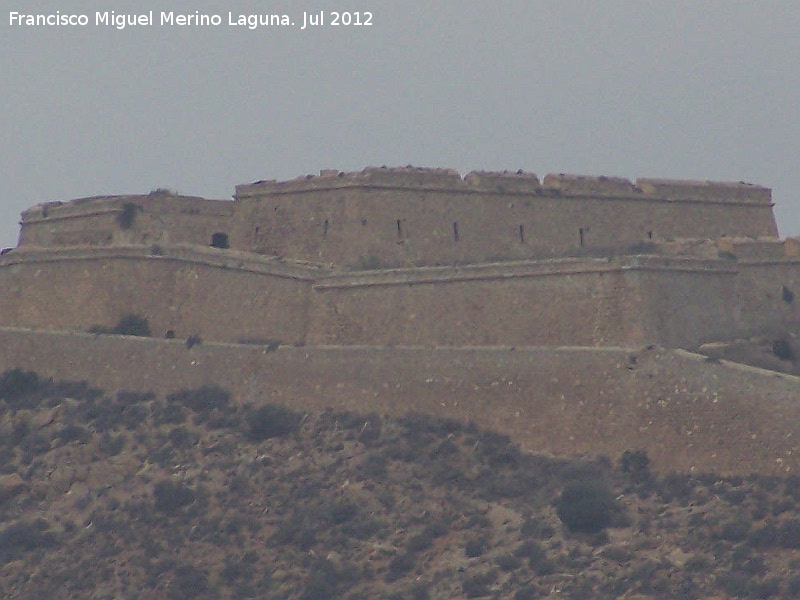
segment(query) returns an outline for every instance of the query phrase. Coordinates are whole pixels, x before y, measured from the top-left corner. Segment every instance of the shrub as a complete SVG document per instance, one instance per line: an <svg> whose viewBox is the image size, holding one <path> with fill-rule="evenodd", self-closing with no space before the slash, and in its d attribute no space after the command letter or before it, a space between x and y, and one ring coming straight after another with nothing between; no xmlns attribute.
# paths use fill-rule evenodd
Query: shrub
<svg viewBox="0 0 800 600"><path fill-rule="evenodd" d="M778 530L774 523L768 522L763 526L749 533L747 540L747 544L755 548L763 548L774 547L778 540Z"/></svg>
<svg viewBox="0 0 800 600"><path fill-rule="evenodd" d="M425 582L420 581L416 582L409 588L407 596L410 600L429 600L430 596L429 589L429 584Z"/></svg>
<svg viewBox="0 0 800 600"><path fill-rule="evenodd" d="M207 574L202 570L192 565L187 564L179 566L175 570L173 582L168 591L167 595L170 600L189 600L197 597L208 590L209 586Z"/></svg>
<svg viewBox="0 0 800 600"><path fill-rule="evenodd" d="M711 562L707 556L703 555L693 555L685 562L684 569L688 572L702 572L707 570L711 566Z"/></svg>
<svg viewBox="0 0 800 600"><path fill-rule="evenodd" d="M124 448L126 440L124 435L120 434L116 435L111 435L107 430L103 435L103 436L99 445L99 449L108 456L116 456Z"/></svg>
<svg viewBox="0 0 800 600"><path fill-rule="evenodd" d="M340 502L335 502L327 508L325 512L327 518L331 523L336 525L345 523L351 520L357 516L359 511L357 504L347 501L342 501Z"/></svg>
<svg viewBox="0 0 800 600"><path fill-rule="evenodd" d="M14 405L14 400L38 393L42 388L43 384L36 372L30 371L24 371L18 368L4 372L0 378L0 398L5 399L9 404Z"/></svg>
<svg viewBox="0 0 800 600"><path fill-rule="evenodd" d="M646 481L649 477L649 466L650 460L645 450L626 450L622 455L620 461L621 470L626 473L629 473L632 479L636 482Z"/></svg>
<svg viewBox="0 0 800 600"><path fill-rule="evenodd" d="M481 573L466 579L463 583L462 587L464 594L467 598L477 598L487 596L491 594L490 585L497 580L497 574L496 569L485 573Z"/></svg>
<svg viewBox="0 0 800 600"><path fill-rule="evenodd" d="M155 401L152 405L152 416L153 424L159 426L165 424L182 424L186 419L185 410L180 404L161 401Z"/></svg>
<svg viewBox="0 0 800 600"><path fill-rule="evenodd" d="M385 476L387 472L387 459L384 454L376 452L371 452L365 456L361 464L361 469L365 478L379 479Z"/></svg>
<svg viewBox="0 0 800 600"><path fill-rule="evenodd" d="M465 556L472 558L481 556L488 548L488 541L484 538L475 538L468 541L465 546Z"/></svg>
<svg viewBox="0 0 800 600"><path fill-rule="evenodd" d="M429 433L438 436L444 436L461 432L465 428L462 424L456 420L444 418L424 413L410 413L399 420L409 434L420 433Z"/></svg>
<svg viewBox="0 0 800 600"><path fill-rule="evenodd" d="M406 551L409 553L420 552L429 548L433 543L435 537L432 532L426 529L410 538L406 545Z"/></svg>
<svg viewBox="0 0 800 600"><path fill-rule="evenodd" d="M193 503L196 497L195 492L183 483L170 480L162 480L156 484L154 488L155 508L160 511L169 514L175 514L182 508Z"/></svg>
<svg viewBox="0 0 800 600"><path fill-rule="evenodd" d="M548 556L545 547L540 542L533 540L528 540L515 549L514 555L521 558L527 558L529 567L536 574L542 576L553 572L553 565Z"/></svg>
<svg viewBox="0 0 800 600"><path fill-rule="evenodd" d="M251 579L254 573L254 569L252 564L243 559L237 559L229 556L225 558L225 565L220 574L223 581L230 585L241 579Z"/></svg>
<svg viewBox="0 0 800 600"><path fill-rule="evenodd" d="M752 521L745 514L739 514L730 521L724 524L718 536L722 539L733 542L739 542L745 540L750 532L752 525Z"/></svg>
<svg viewBox="0 0 800 600"><path fill-rule="evenodd" d="M781 338L774 341L772 345L772 351L779 359L793 362L795 359L795 354L791 344L786 338Z"/></svg>
<svg viewBox="0 0 800 600"><path fill-rule="evenodd" d="M778 532L780 545L785 548L800 549L800 519L795 518L784 521L779 528Z"/></svg>
<svg viewBox="0 0 800 600"><path fill-rule="evenodd" d="M115 326L111 328L99 325L94 325L88 329L88 333L101 334L126 335L145 337L150 337L151 333L150 327L147 318L140 315L128 314L121 318Z"/></svg>
<svg viewBox="0 0 800 600"><path fill-rule="evenodd" d="M439 444L428 454L431 459L445 458L459 453L459 447L450 439L445 439Z"/></svg>
<svg viewBox="0 0 800 600"><path fill-rule="evenodd" d="M76 424L68 424L59 429L55 436L61 439L64 444L76 441L80 443L86 443L90 437L90 432L83 426Z"/></svg>
<svg viewBox="0 0 800 600"><path fill-rule="evenodd" d="M298 431L302 417L300 413L284 407L275 405L266 405L251 410L246 420L248 424L247 436L252 440L256 442L271 438L284 436Z"/></svg>
<svg viewBox="0 0 800 600"><path fill-rule="evenodd" d="M369 517L352 520L343 525L342 529L342 533L353 538L360 540L365 540L375 536L381 536L386 529L385 522L375 517Z"/></svg>
<svg viewBox="0 0 800 600"><path fill-rule="evenodd" d="M230 395L227 391L215 385L205 385L193 390L185 390L172 394L167 397L168 401L182 404L197 413L205 413L214 410L225 410L228 406Z"/></svg>
<svg viewBox="0 0 800 600"><path fill-rule="evenodd" d="M526 520L520 528L520 533L525 536L534 537L540 539L551 539L555 534L555 529L543 519L533 517Z"/></svg>
<svg viewBox="0 0 800 600"><path fill-rule="evenodd" d="M151 332L147 318L140 315L129 314L124 316L123 316L115 326L112 332L121 335L127 335L147 337L151 336Z"/></svg>
<svg viewBox="0 0 800 600"><path fill-rule="evenodd" d="M750 597L758 599L766 599L777 595L780 588L780 579L776 577L768 577L761 581L753 581L750 585Z"/></svg>
<svg viewBox="0 0 800 600"><path fill-rule="evenodd" d="M411 554L398 554L389 563L387 572L385 576L385 581L391 583L403 577L413 569L416 563L414 556Z"/></svg>
<svg viewBox="0 0 800 600"><path fill-rule="evenodd" d="M786 591L789 597L800 597L800 574L790 577L786 585Z"/></svg>
<svg viewBox="0 0 800 600"><path fill-rule="evenodd" d="M565 488L556 504L558 516L570 531L592 533L598 532L612 524L614 509L614 496L609 488L599 482L582 482L569 485Z"/></svg>
<svg viewBox="0 0 800 600"><path fill-rule="evenodd" d="M512 554L505 554L498 557L496 561L499 568L504 571L508 572L513 571L517 569L521 566L521 560Z"/></svg>
<svg viewBox="0 0 800 600"><path fill-rule="evenodd" d="M373 270L380 269L382 265L379 257L373 254L367 254L369 255L359 257L358 268L360 270Z"/></svg>
<svg viewBox="0 0 800 600"><path fill-rule="evenodd" d="M795 500L800 501L800 476L793 474L787 476L785 480L785 484L784 493L788 496Z"/></svg>
<svg viewBox="0 0 800 600"><path fill-rule="evenodd" d="M662 478L659 488L659 492L664 502L668 503L677 498L680 502L685 503L689 501L693 492L693 487L691 479L688 475L677 473L669 473Z"/></svg>
<svg viewBox="0 0 800 600"><path fill-rule="evenodd" d="M57 541L55 534L47 531L48 523L43 519L19 522L10 525L0 532L0 562L4 563L15 559L25 552L54 546Z"/></svg>
<svg viewBox="0 0 800 600"><path fill-rule="evenodd" d="M375 444L380 440L381 432L381 421L379 416L375 414L371 414L366 417L358 435L358 441L368 446Z"/></svg>
<svg viewBox="0 0 800 600"><path fill-rule="evenodd" d="M521 587L516 591L514 596L514 600L533 600L538 598L542 596L539 589L536 585L530 584Z"/></svg>
<svg viewBox="0 0 800 600"><path fill-rule="evenodd" d="M716 582L719 588L727 594L734 597L745 598L749 595L750 576L732 568L730 571L722 573L716 576Z"/></svg>

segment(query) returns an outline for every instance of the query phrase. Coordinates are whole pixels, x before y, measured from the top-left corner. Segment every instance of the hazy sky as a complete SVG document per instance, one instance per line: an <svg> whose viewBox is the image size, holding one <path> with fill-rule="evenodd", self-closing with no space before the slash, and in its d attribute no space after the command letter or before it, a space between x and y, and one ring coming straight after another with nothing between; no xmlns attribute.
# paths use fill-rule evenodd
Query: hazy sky
<svg viewBox="0 0 800 600"><path fill-rule="evenodd" d="M15 246L20 212L35 203L101 194L144 193L159 187L211 198L230 198L235 184L316 172L326 167L357 171L368 165L406 165L498 170L522 168L542 176L548 172L747 181L772 187L781 235L800 235L800 2L666 1L541 2L534 0L424 2L376 0L285 2L276 1L12 2L0 0L0 101L2 108L0 179L0 246ZM86 14L90 25L35 27L10 25L10 12ZM229 27L229 14L288 13L295 27ZM138 14L153 10L154 25L118 28L95 24L95 11ZM221 26L160 26L160 12L195 13L221 15ZM372 12L372 26L330 26L331 10ZM303 12L326 11L326 26L301 30Z"/></svg>

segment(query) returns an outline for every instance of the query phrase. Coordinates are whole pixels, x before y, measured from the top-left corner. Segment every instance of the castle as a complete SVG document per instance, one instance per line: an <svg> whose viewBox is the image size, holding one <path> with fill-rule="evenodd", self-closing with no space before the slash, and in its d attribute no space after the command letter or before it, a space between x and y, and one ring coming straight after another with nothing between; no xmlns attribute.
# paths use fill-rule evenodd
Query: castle
<svg viewBox="0 0 800 600"><path fill-rule="evenodd" d="M18 247L0 256L0 336L5 346L0 365L36 367L54 375L77 373L107 385L127 384L119 375L139 359L154 373L177 373L183 357L172 354L187 337L204 340L193 352L215 357L194 380L178 374L169 385L198 383L213 372L242 394L252 396L265 380L272 399L325 406L351 387L355 398L337 404L391 411L396 398L406 405L422 369L429 369L426 385L413 392L430 403L419 407L470 418L486 417L530 446L554 451L583 450L580 441L559 441L544 432L563 418L560 433L580 424L595 428L599 411L614 413L614 388L676 406L703 397L716 404L725 385L742 411L752 410L756 389L777 399L778 437L788 430L789 442L757 441L772 469L795 461L792 428L798 387L791 377L751 371L711 378L695 359L668 349L693 349L704 343L760 335L777 337L800 327L800 239L779 239L769 189L749 184L548 175L542 179L525 172L472 172L463 177L450 169L369 168L355 174L329 170L285 182L265 181L237 186L233 201L184 197L162 190L136 196L106 196L37 205L23 213ZM166 355L166 363L150 364L141 351L143 340L97 339L82 332L96 325L111 326L129 313L146 317L154 334L147 352ZM739 456L711 460L699 450L688 450L676 464L746 471ZM629 423L636 436L609 441L610 448L654 438L651 424ZM526 393L538 394L538 416L561 405L546 424L533 425ZM577 416L566 395L578 393L575 406L599 403L588 416ZM257 361L279 362L283 371L268 378ZM388 388L385 369L407 374ZM84 360L70 362L55 355L57 347ZM660 376L671 392L660 393L655 382ZM643 379L643 365L654 361L648 377ZM141 384L167 386L156 377Z"/></svg>

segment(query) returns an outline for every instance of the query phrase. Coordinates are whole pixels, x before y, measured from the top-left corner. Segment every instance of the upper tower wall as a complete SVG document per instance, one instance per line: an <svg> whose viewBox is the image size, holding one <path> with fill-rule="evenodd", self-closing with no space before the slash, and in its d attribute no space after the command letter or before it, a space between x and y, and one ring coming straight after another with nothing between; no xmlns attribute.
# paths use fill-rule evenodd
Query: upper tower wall
<svg viewBox="0 0 800 600"><path fill-rule="evenodd" d="M682 239L752 238L777 237L769 189L747 184L637 179L550 174L543 179L526 172L472 172L463 177L453 170L410 168L369 168L353 174L330 170L284 182L266 181L237 186L235 202L180 196L160 191L138 196L105 196L39 205L23 213L19 246L47 247L179 243L211 245L347 268L367 268L477 263L578 255L606 256L639 252L642 242Z"/></svg>
<svg viewBox="0 0 800 600"><path fill-rule="evenodd" d="M175 195L167 192L157 191L147 195L102 196L73 200L65 203L55 202L40 204L22 213L19 247L38 246L45 247L99 245L116 245L166 243L189 243L199 245L210 245L213 233L228 230L233 212L233 202Z"/></svg>
<svg viewBox="0 0 800 600"><path fill-rule="evenodd" d="M237 186L234 248L349 267L383 267L482 262L587 254L622 254L644 241L687 238L778 237L769 189L748 184L640 179L635 183L623 178L550 174L542 181L535 175L523 172L472 172L462 178L453 170L406 168L369 168L357 173L327 171L285 182L267 181Z"/></svg>

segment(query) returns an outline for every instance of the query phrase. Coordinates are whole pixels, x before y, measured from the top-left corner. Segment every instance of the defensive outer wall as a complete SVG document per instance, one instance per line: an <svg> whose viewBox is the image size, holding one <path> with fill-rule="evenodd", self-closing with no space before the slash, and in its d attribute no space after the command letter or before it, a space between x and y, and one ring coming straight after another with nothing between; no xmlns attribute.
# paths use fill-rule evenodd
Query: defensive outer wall
<svg viewBox="0 0 800 600"><path fill-rule="evenodd" d="M237 187L234 201L181 197L160 189L143 196L107 196L38 205L22 214L19 247L0 256L1 368L25 367L56 377L81 378L111 389L121 387L166 392L203 383L226 385L243 401L278 401L309 408L332 406L391 413L416 409L464 418L508 432L529 448L557 453L604 452L613 455L628 448L646 448L660 466L731 472L794 470L799 383L791 377L708 363L668 350L640 351L643 347L693 348L705 342L757 335L778 336L800 328L800 241L778 239L769 189L747 184L547 175L542 181L527 173L471 173L464 177L448 170L371 168L357 174L331 171L286 182L261 182ZM86 336L83 332L95 325L112 326L127 313L147 317L156 339ZM190 350L182 340L192 335L204 341Z"/></svg>
<svg viewBox="0 0 800 600"><path fill-rule="evenodd" d="M660 349L588 348L418 348L351 347L277 348L205 342L188 348L184 341L0 328L0 368L33 369L48 377L86 380L107 390L126 389L163 394L213 383L229 389L239 403L276 402L310 411L331 408L399 415L416 410L476 423L509 434L527 449L560 455L603 453L615 460L627 449L646 449L656 469L735 474L796 472L800 465L800 440L798 436L800 380L791 376L707 359L690 353Z"/></svg>

